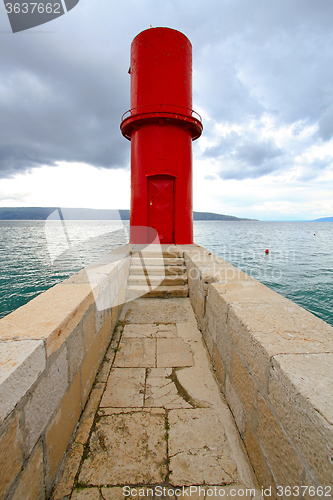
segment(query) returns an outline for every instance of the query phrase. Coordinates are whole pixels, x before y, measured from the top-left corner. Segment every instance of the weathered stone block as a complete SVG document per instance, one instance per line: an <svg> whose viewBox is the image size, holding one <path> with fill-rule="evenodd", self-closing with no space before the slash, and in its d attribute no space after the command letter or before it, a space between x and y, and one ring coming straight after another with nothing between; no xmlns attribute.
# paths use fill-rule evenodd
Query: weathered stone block
<svg viewBox="0 0 333 500"><path fill-rule="evenodd" d="M82 324L79 324L72 333L67 340L66 343L68 355L67 354L68 359L70 383L80 368L83 360L85 352L84 343L84 336L83 331Z"/></svg>
<svg viewBox="0 0 333 500"><path fill-rule="evenodd" d="M269 398L289 436L307 463L310 469L314 472L319 483L323 485L329 484L333 476L333 420L332 388L333 372L333 354L324 353L305 355L299 354L279 355L274 358L269 380Z"/></svg>
<svg viewBox="0 0 333 500"><path fill-rule="evenodd" d="M79 418L81 411L80 373L78 373L74 379L68 392L62 400L60 408L48 429L46 433L46 442L48 465L48 488L52 484L52 480L60 465L64 454L68 446L69 442Z"/></svg>
<svg viewBox="0 0 333 500"><path fill-rule="evenodd" d="M25 424L28 434L28 447L30 452L44 430L52 414L57 410L64 395L68 387L68 365L66 357L67 351L64 347L54 360L45 377L41 379L24 408Z"/></svg>
<svg viewBox="0 0 333 500"><path fill-rule="evenodd" d="M226 398L234 417L239 433L243 436L245 429L245 414L243 406L241 400L231 383L229 379L228 375L226 375L225 384L225 392Z"/></svg>
<svg viewBox="0 0 333 500"><path fill-rule="evenodd" d="M228 303L224 299L223 292L220 292L218 288L217 289L218 284L213 284L209 289L209 293L207 299L207 308L209 307L210 311L215 317L219 323L226 324L227 322L228 307Z"/></svg>
<svg viewBox="0 0 333 500"><path fill-rule="evenodd" d="M96 333L95 326L95 307L91 306L87 312L83 320L83 325L84 337L85 347L86 351L88 351Z"/></svg>
<svg viewBox="0 0 333 500"><path fill-rule="evenodd" d="M45 500L44 474L43 467L43 447L40 441L35 448L32 455L19 478L18 485L15 490L12 500Z"/></svg>
<svg viewBox="0 0 333 500"><path fill-rule="evenodd" d="M15 413L10 419L4 430L4 432L0 438L0 469L1 473L0 488L0 499L3 500L7 490L14 480L21 468L23 459L21 449L22 443L22 435L19 426L19 414Z"/></svg>
<svg viewBox="0 0 333 500"><path fill-rule="evenodd" d="M110 311L106 317L106 318L100 333L101 337L101 349L104 357L104 355L108 346L110 342L112 333L111 330L111 315Z"/></svg>
<svg viewBox="0 0 333 500"><path fill-rule="evenodd" d="M215 345L213 347L212 354L212 358L213 364L222 387L224 387L225 381L225 372L222 360L218 350L217 349Z"/></svg>
<svg viewBox="0 0 333 500"><path fill-rule="evenodd" d="M99 368L100 352L100 335L96 334L88 352L87 353L81 367L82 398L82 409L85 405L92 386L97 372Z"/></svg>
<svg viewBox="0 0 333 500"><path fill-rule="evenodd" d="M10 341L0 342L0 421L5 419L6 416L13 410L15 406L36 381L38 377L45 369L46 361L45 347L42 341L26 340L20 341Z"/></svg>
<svg viewBox="0 0 333 500"><path fill-rule="evenodd" d="M297 485L301 484L301 474L303 473L304 467L300 462L298 457L294 449L290 443L285 433L269 408L267 404L260 394L258 396L258 424L257 435L266 456L270 464L275 477L278 484L284 486Z"/></svg>
<svg viewBox="0 0 333 500"><path fill-rule="evenodd" d="M8 315L0 321L0 340L7 340L32 339L45 341L47 357L49 356L59 348L77 325L87 310L94 300L90 284L58 284L45 292L39 295L28 303Z"/></svg>
<svg viewBox="0 0 333 500"><path fill-rule="evenodd" d="M206 328L204 331L203 335L209 354L211 355L213 350L214 344L209 328Z"/></svg>
<svg viewBox="0 0 333 500"><path fill-rule="evenodd" d="M233 353L232 364L232 382L241 400L243 405L249 416L251 418L252 410L256 403L257 390L254 385L251 377L247 369L238 355L234 349Z"/></svg>
<svg viewBox="0 0 333 500"><path fill-rule="evenodd" d="M273 477L272 473L267 463L267 460L253 431L250 422L246 418L246 428L244 436L244 441L247 452L250 460L255 472L258 481L260 486L264 488L272 488L272 496L265 496L265 499L276 500L276 484Z"/></svg>
<svg viewBox="0 0 333 500"><path fill-rule="evenodd" d="M226 371L231 375L232 357L233 345L231 336L228 329L228 325L224 323L217 321L216 324L216 346Z"/></svg>
<svg viewBox="0 0 333 500"><path fill-rule="evenodd" d="M233 304L230 308L228 318L228 329L234 345L236 346L238 351L249 366L252 373L263 387L266 388L268 383L268 374L270 363L270 357L265 349L247 325L247 320L240 320L238 314L244 304Z"/></svg>

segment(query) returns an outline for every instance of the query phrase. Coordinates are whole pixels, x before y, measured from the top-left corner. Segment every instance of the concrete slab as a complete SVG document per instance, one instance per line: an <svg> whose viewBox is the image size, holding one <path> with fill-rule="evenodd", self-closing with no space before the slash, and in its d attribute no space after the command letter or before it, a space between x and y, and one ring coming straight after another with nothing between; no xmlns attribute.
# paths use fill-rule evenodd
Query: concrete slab
<svg viewBox="0 0 333 500"><path fill-rule="evenodd" d="M117 367L129 368L134 367L156 367L156 340L154 339L126 338L119 343L119 350L116 355L114 366Z"/></svg>
<svg viewBox="0 0 333 500"><path fill-rule="evenodd" d="M217 484L221 485L234 483L238 478L236 461L232 458L231 450L226 439L224 427L219 420L217 412L211 409L191 409L171 410L169 414L169 439L170 473L169 480L172 485L211 484Z"/></svg>
<svg viewBox="0 0 333 500"><path fill-rule="evenodd" d="M123 408L132 407L142 407L144 400L145 369L141 368L130 368L126 369L118 368L111 369L111 371L105 391L100 404L100 408L107 407L119 407Z"/></svg>
<svg viewBox="0 0 333 500"><path fill-rule="evenodd" d="M100 486L134 484L152 484L165 481L168 472L167 467L167 459L166 426L164 416L148 412L135 412L131 414L119 414L103 417L97 423L91 438L87 458L84 460L79 478L79 482L83 484Z"/></svg>
<svg viewBox="0 0 333 500"><path fill-rule="evenodd" d="M182 339L176 338L171 338L165 339L160 337L157 341L157 367L178 367L193 366L194 362L192 354L190 348Z"/></svg>

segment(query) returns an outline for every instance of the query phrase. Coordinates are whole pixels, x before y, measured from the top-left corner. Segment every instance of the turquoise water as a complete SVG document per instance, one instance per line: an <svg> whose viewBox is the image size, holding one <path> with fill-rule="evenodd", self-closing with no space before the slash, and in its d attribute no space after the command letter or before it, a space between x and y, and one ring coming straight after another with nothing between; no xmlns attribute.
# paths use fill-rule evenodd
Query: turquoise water
<svg viewBox="0 0 333 500"><path fill-rule="evenodd" d="M279 293L292 300L333 325L333 222L242 222L198 221L194 223L194 241L210 250ZM128 241L128 223L109 221L67 221L55 221L0 221L0 317L4 316L30 300L37 295L76 272L86 265L96 260L107 252ZM269 248L269 255L265 254L265 248Z"/></svg>

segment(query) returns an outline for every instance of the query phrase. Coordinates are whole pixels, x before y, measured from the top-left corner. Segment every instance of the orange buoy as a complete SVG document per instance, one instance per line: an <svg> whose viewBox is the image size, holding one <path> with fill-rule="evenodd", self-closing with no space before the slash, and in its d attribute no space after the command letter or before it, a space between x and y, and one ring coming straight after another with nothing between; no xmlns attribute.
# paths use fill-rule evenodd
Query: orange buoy
<svg viewBox="0 0 333 500"><path fill-rule="evenodd" d="M265 254L268 254L269 253L269 249L266 249L265 252Z"/></svg>

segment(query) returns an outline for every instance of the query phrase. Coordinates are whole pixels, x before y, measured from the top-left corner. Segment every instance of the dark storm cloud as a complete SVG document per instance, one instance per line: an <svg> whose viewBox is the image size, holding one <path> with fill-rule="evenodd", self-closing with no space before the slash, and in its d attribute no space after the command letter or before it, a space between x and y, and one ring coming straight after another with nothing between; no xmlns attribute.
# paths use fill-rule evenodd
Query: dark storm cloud
<svg viewBox="0 0 333 500"><path fill-rule="evenodd" d="M97 167L112 168L126 168L129 162L129 144L121 135L119 129L120 116L129 108L129 79L128 70L130 43L135 35L150 25L172 27L186 33L193 45L194 108L204 113L204 137L215 146L205 150L204 158L211 158L221 165L219 175L224 178L241 178L255 177L290 168L300 151L291 151L261 136L262 118L266 115L274 118L276 126L293 126L295 135L301 136L304 126L318 125L317 131L300 142L302 149L331 139L333 132L333 64L333 3L326 0L284 0L268 2L264 0L208 0L204 2L185 0L130 0L123 2L81 0L76 8L42 28L55 32L32 37L33 31L25 34L1 34L0 57L0 176L8 177L36 166L53 165L58 161L85 162ZM0 11L0 30L8 31L8 20L5 13ZM306 167L313 176L323 168L315 162ZM239 131L221 134L216 124Z"/></svg>
<svg viewBox="0 0 333 500"><path fill-rule="evenodd" d="M1 131L0 138L0 167L2 177L8 177L36 166L53 165L58 161L83 162L99 167L112 168L122 168L128 164L129 154L127 142L121 135L119 128L121 115L129 106L128 83L128 43L121 51L122 61L117 51L115 56L113 46L99 44L98 37L93 36L90 44L88 39L84 41L83 33L65 33L51 33L33 37L28 34L2 35L1 53L0 100Z"/></svg>
<svg viewBox="0 0 333 500"><path fill-rule="evenodd" d="M218 145L207 148L203 155L204 157L213 158L221 165L219 174L221 178L228 179L257 178L268 174L280 169L281 167L280 157L284 155L284 151L277 147L275 143L271 141L264 141L258 142L245 140L240 133L232 132L222 139Z"/></svg>

